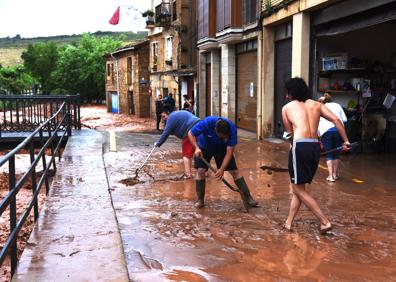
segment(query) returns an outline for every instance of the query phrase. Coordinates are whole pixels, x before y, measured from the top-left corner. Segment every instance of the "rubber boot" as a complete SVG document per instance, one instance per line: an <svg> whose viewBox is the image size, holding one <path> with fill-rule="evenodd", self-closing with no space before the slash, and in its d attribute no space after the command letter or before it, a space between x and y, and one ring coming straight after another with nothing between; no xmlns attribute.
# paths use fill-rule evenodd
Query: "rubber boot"
<svg viewBox="0 0 396 282"><path fill-rule="evenodd" d="M196 180L196 187L197 199L198 197L196 204L195 202L195 207L199 209L203 208L204 206L205 187L206 181L206 180L204 179L200 180Z"/></svg>
<svg viewBox="0 0 396 282"><path fill-rule="evenodd" d="M245 196L247 200L249 205L252 207L256 207L258 204L252 197L250 193L249 189L243 177L242 177L234 181L237 186L242 192Z"/></svg>

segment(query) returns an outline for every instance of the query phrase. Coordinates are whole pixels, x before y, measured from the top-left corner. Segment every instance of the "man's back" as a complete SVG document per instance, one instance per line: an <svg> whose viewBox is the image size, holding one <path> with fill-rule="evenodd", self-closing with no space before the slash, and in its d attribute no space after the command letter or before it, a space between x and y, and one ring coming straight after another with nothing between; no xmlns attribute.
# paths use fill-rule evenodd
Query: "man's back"
<svg viewBox="0 0 396 282"><path fill-rule="evenodd" d="M284 106L282 111L284 120L285 128L287 131L292 129L293 133L293 137L296 139L309 138L317 139L317 131L320 115L321 117L321 105L320 103L310 99L303 102L295 100L290 102ZM292 128L289 129L286 127L288 123Z"/></svg>

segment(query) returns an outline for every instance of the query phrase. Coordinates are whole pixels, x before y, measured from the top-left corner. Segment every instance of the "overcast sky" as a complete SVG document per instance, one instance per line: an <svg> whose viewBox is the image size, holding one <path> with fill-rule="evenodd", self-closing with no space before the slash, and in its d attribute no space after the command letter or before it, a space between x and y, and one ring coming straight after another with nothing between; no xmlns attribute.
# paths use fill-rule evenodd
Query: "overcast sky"
<svg viewBox="0 0 396 282"><path fill-rule="evenodd" d="M145 30L145 20L139 13L148 9L150 5L150 0L0 0L0 38L9 36L12 37L20 33L21 37L31 37L79 34L84 32L109 31L134 31ZM118 25L112 25L108 22L120 4L121 12L120 21Z"/></svg>

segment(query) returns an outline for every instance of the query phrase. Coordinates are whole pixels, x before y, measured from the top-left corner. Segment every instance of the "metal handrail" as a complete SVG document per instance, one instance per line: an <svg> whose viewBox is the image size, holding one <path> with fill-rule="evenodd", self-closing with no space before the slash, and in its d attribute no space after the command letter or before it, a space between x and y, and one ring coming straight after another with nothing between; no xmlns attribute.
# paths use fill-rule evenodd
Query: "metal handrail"
<svg viewBox="0 0 396 282"><path fill-rule="evenodd" d="M80 94L75 95L66 95L60 96L56 95L35 95L31 96L13 95L0 95L0 138L2 132L28 132L33 130L57 111L63 102L67 102L67 110L72 118L71 122L74 129L81 129L80 106ZM47 125L53 129L56 123L54 122Z"/></svg>
<svg viewBox="0 0 396 282"><path fill-rule="evenodd" d="M70 129L71 123L70 114L67 110L67 102L63 102L57 112L50 118L37 128L15 148L0 159L0 167L8 162L9 166L9 192L5 198L0 203L0 217L9 206L10 210L10 233L5 243L0 252L0 267L10 251L11 253L11 275L14 275L17 264L17 238L19 233L31 211L34 207L34 222L38 217L38 202L37 198L41 190L43 183L45 183L46 191L47 195L49 191L49 185L48 174L51 164L55 172L56 170L55 158L57 154L60 160L60 147L65 138L70 135ZM22 214L17 223L16 210L16 196L25 183L28 179L29 175L31 176L32 188L33 194L28 206ZM30 158L31 163L26 172L22 175L18 181L16 180L15 167L15 155L24 148L29 148ZM38 134L40 138L41 148L39 152L35 156L34 147L34 137ZM40 160L42 160L43 168L43 172L37 183L36 181L36 167ZM52 134L51 128L47 125L57 120L59 115L62 115L55 129ZM45 153L47 148L51 148L51 159L47 165ZM43 132L46 128L49 135L44 143ZM59 139L58 132L62 132ZM62 127L66 127L67 130L62 130Z"/></svg>

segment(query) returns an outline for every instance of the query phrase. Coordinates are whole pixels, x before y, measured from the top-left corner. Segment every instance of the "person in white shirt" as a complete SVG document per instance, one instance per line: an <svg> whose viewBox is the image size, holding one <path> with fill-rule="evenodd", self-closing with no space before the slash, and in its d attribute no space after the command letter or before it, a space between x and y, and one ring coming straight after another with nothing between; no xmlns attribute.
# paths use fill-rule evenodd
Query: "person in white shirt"
<svg viewBox="0 0 396 282"><path fill-rule="evenodd" d="M325 151L341 146L343 142L342 139L333 122L327 120L321 117L318 128L318 133L321 138L322 143ZM329 175L326 180L330 182L333 182L339 178L339 172L340 156L339 152L334 152L326 155L326 161L328 169ZM335 115L344 123L347 121L345 114L342 107L338 103L332 102L332 98L330 94L326 93L321 97L317 100L322 103L327 108Z"/></svg>

